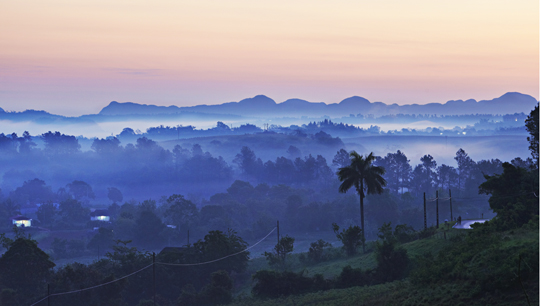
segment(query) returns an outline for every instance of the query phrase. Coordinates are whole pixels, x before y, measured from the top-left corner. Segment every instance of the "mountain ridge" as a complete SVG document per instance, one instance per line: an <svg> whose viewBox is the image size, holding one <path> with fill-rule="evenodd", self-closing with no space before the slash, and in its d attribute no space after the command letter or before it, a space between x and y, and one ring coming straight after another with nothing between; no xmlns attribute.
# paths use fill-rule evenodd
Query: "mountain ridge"
<svg viewBox="0 0 540 306"><path fill-rule="evenodd" d="M150 104L140 104L132 102L119 102L113 101L99 112L99 115L143 115L168 114L184 112L193 112L215 114L264 117L303 116L346 116L359 114L380 116L385 115L410 114L453 115L478 114L487 114L500 115L524 112L528 113L538 102L534 97L516 92L508 92L497 98L478 101L474 99L462 100L450 100L445 103L411 104L402 105L379 102L372 102L360 96L354 96L344 99L338 103L311 102L306 100L295 98L279 103L264 95L258 95L254 97L243 99L237 102L229 102L213 105L204 104L192 106L179 107L174 105L168 106L158 106Z"/></svg>

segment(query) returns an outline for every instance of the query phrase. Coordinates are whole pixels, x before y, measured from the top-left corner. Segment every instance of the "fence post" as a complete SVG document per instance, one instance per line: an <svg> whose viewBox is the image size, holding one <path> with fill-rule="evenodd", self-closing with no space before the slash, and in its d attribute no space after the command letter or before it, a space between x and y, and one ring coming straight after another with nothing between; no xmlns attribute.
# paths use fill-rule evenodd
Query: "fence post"
<svg viewBox="0 0 540 306"><path fill-rule="evenodd" d="M452 202L451 189L449 189L449 193L450 209L451 217L451 221L454 221L453 218L452 206Z"/></svg>
<svg viewBox="0 0 540 306"><path fill-rule="evenodd" d="M278 246L280 241L279 226L279 219L277 222L277 244Z"/></svg>
<svg viewBox="0 0 540 306"><path fill-rule="evenodd" d="M156 305L156 279L155 262L155 252L153 252L153 257L152 255L153 263L153 300L154 306Z"/></svg>
<svg viewBox="0 0 540 306"><path fill-rule="evenodd" d="M439 211L438 190L436 192L436 227L438 230L439 226Z"/></svg>
<svg viewBox="0 0 540 306"><path fill-rule="evenodd" d="M424 205L424 228L426 231L427 227L427 222L426 205L426 200L425 191L423 195Z"/></svg>

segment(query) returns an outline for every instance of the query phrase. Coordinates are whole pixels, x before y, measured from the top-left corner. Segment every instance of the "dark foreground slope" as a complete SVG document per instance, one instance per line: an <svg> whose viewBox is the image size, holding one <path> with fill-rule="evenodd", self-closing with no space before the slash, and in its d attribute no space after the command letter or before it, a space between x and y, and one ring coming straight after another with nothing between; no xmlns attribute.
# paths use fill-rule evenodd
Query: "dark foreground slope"
<svg viewBox="0 0 540 306"><path fill-rule="evenodd" d="M382 284L321 291L272 299L240 298L232 305L261 305L265 306L308 305L488 305L528 305L527 298L531 305L539 305L538 276L538 222L534 221L520 229L497 233L474 230L447 240L431 238L414 241L403 245L412 259L412 267L408 278ZM351 264L364 269L373 267L373 253L345 260L330 262L307 268L309 276L329 269L337 273L336 265L346 266Z"/></svg>

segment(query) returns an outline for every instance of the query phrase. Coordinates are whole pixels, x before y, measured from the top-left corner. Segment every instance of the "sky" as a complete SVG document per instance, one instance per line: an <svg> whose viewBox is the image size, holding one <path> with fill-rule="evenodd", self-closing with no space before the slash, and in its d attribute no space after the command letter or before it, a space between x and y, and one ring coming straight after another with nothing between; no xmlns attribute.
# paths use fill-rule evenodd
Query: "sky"
<svg viewBox="0 0 540 306"><path fill-rule="evenodd" d="M130 0L2 0L0 4L0 107L8 111L43 109L52 113L73 116L98 112L111 101L180 106L224 103L264 94L279 103L293 97L315 102L337 103L355 94L371 101L402 104L440 102L461 99L492 99L512 90L539 98L539 0L455 0L451 1L411 0L352 1L288 0L257 1L249 0L208 1L156 0L152 1Z"/></svg>

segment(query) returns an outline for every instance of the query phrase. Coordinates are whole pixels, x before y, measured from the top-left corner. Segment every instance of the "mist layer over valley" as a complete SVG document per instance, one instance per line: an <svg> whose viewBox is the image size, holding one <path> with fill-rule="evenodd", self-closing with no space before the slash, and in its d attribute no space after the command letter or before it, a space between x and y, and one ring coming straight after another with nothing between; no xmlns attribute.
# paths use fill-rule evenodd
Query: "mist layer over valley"
<svg viewBox="0 0 540 306"><path fill-rule="evenodd" d="M154 252L161 263L187 265L244 254L196 272L201 276L192 280L169 274L183 288L193 288L201 299L207 294L209 277L230 277L239 284L237 292L251 286L248 281L252 276L261 284L266 270L254 271L256 265L281 271L304 268L328 260L352 262L362 245L364 257L382 253L386 242L393 255L408 261L406 252L393 250L395 242L407 243L431 237L461 220L494 219L499 213L490 202L490 195L480 187L510 171L518 171L523 178L531 176L538 163L538 154L531 153L531 110L539 104L520 94L508 94L498 99L508 100L514 96L516 105L526 100L532 109L507 114L485 113L436 114L426 110L426 114L382 114L378 107L371 112L334 117L314 112L309 116L290 117L252 116L262 96L240 103L252 114L169 113L170 108L125 103L126 113L121 115L122 104L114 103L99 114L70 118L34 111L2 114L0 141L0 233L0 241L8 253L18 241L36 241L61 271L122 262L133 256L140 259L135 266L141 268ZM339 277L332 273L321 290L387 282L405 277L406 270L394 267L386 272L377 256L378 266L365 272L345 266ZM380 192L366 192L365 199L353 187L343 191L343 171L350 170L355 158L368 161L380 173ZM161 289L163 300L183 300L174 291ZM277 246L265 239L276 230L277 223L281 231ZM145 292L123 298L132 305L149 295ZM345 281L347 273L366 273L363 277ZM356 244L347 246L346 235L356 235ZM521 196L529 203L534 192L527 189ZM114 271L127 275L121 263ZM458 103L463 109L473 101ZM243 252L249 244L251 254ZM371 107L371 103L353 99ZM323 110L332 105L318 105ZM252 260L247 271L249 255Z"/></svg>

